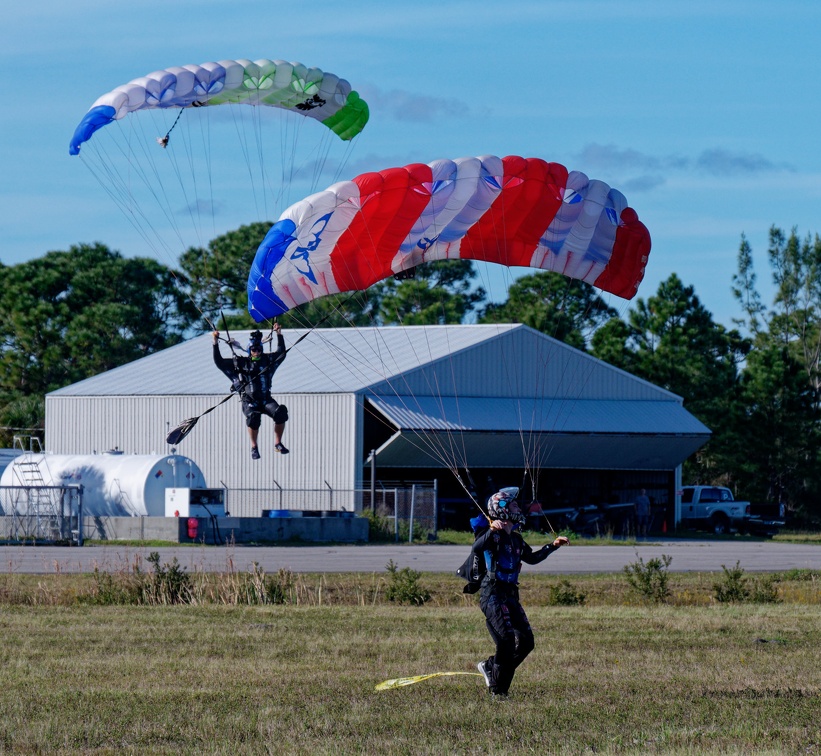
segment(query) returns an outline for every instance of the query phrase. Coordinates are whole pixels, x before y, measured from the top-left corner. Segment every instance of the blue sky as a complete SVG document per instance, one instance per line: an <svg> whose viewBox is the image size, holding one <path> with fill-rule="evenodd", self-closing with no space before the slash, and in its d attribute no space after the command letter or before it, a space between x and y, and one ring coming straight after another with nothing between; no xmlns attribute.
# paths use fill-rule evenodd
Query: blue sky
<svg viewBox="0 0 821 756"><path fill-rule="evenodd" d="M129 80L164 67L229 58L276 58L312 64L348 79L371 105L371 121L352 147L342 179L365 170L476 154L520 154L560 162L621 189L651 232L654 247L639 296L649 297L672 272L691 285L718 322L728 325L740 314L730 292L742 232L753 246L761 288L768 297L767 236L771 224L802 234L821 232L821 153L819 143L821 68L821 5L813 0L679 2L510 0L504 3L418 0L404 5L367 0L353 3L199 2L79 0L69 3L36 0L4 8L0 52L8 89L0 114L0 262L14 264L80 243L100 241L126 255L154 255L173 266L173 254L148 247L79 159L68 156L68 142L77 123L98 96ZM212 227L219 233L253 220L276 220L288 202L300 199L301 184L294 184L298 195L266 200L245 217L218 204ZM484 272L482 281L498 300L511 276Z"/></svg>

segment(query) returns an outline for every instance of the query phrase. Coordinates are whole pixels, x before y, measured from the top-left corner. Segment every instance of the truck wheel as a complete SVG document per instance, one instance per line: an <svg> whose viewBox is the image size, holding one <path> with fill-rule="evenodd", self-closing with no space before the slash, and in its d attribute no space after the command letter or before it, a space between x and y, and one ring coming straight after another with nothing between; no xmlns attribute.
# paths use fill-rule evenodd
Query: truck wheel
<svg viewBox="0 0 821 756"><path fill-rule="evenodd" d="M716 535L723 535L729 533L729 522L727 517L722 514L714 514L710 520L710 525L712 533Z"/></svg>

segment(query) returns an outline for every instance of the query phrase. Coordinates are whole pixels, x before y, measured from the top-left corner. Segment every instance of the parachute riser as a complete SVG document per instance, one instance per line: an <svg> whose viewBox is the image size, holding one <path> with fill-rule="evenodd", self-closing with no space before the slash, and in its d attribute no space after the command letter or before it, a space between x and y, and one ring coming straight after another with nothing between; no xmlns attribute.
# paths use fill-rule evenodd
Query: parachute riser
<svg viewBox="0 0 821 756"><path fill-rule="evenodd" d="M181 108L179 113L177 117L168 131L164 137L157 137L157 142L164 150L168 145L169 141L171 132L173 131L183 114L185 108Z"/></svg>

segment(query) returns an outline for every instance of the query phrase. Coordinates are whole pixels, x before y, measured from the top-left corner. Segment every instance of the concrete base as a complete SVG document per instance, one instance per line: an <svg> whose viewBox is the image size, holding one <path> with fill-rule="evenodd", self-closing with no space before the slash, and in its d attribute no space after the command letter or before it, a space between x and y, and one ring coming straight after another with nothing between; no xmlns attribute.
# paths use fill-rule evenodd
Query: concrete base
<svg viewBox="0 0 821 756"><path fill-rule="evenodd" d="M304 542L342 542L347 543L368 542L368 522L366 518L349 516L334 516L332 512L329 516L257 517L218 517L213 521L207 517L192 518L197 520L196 535L189 535L188 518L178 517L129 517L83 516L83 540L110 541L124 540L137 541L165 541L173 543L258 543L299 541ZM71 534L71 521L67 518L53 528L41 528L37 530L38 540L76 540L76 531ZM0 539L25 539L25 522L19 521L15 527L11 516L0 516Z"/></svg>
<svg viewBox="0 0 821 756"><path fill-rule="evenodd" d="M361 517L326 517L293 517L261 518L218 517L212 522L210 518L197 518L196 536L189 535L188 518L162 517L84 517L84 540L156 540L180 543L258 543L290 541L315 542L368 542L368 520Z"/></svg>

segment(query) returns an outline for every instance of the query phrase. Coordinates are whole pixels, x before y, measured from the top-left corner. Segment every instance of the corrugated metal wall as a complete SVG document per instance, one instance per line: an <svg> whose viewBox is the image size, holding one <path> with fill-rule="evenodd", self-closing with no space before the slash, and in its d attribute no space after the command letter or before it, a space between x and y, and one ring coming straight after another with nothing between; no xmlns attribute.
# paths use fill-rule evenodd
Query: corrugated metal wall
<svg viewBox="0 0 821 756"><path fill-rule="evenodd" d="M295 488L324 487L324 480L337 489L352 489L361 479L361 401L353 394L305 395L275 395L275 399L289 408L290 420L285 427L284 443L292 453L283 456L274 451L273 422L264 416L259 436L260 461L250 459L250 444L239 400L233 399L202 418L177 448L178 453L193 459L204 473L209 486L225 485L232 488ZM45 447L48 452L64 454L85 454L117 448L126 453L170 453L165 438L169 430L186 418L199 415L223 397L92 397L48 396L46 402L46 430Z"/></svg>

